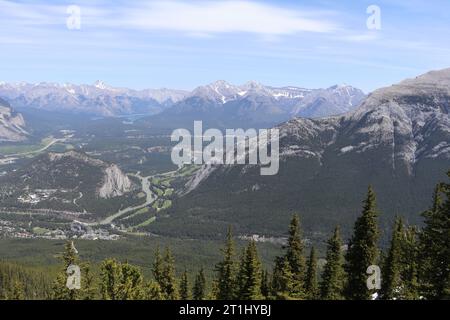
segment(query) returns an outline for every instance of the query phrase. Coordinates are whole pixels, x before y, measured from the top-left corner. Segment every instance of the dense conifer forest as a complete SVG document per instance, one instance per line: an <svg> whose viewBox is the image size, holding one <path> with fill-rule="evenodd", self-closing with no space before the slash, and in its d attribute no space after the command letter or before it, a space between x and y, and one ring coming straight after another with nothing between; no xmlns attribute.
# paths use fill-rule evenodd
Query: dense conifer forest
<svg viewBox="0 0 450 320"><path fill-rule="evenodd" d="M60 272L53 277L44 271L39 271L9 262L0 262L0 299L21 300L26 299L89 300L97 299L112 300L257 300L265 299L350 300L384 299L390 300L450 299L450 183L439 183L435 189L430 208L422 214L423 226L408 225L398 216L393 224L390 245L382 251L379 245L378 217L383 213L378 212L375 191L369 187L361 212L354 225L351 239L343 240L338 225L326 243L326 251L322 265L314 246L307 253L303 239L300 215L294 215L288 228L288 241L274 262L273 270L265 270L260 260L256 242L251 240L241 252L237 252L231 227L221 251L222 260L214 266L214 277L208 278L203 267L199 268L195 274L190 274L185 270L177 274L174 257L169 247L157 250L151 263L152 278L145 277L140 268L127 262L114 259L104 259L99 268L99 273L93 273L90 262L81 260L72 242L68 241L62 249ZM70 289L67 282L70 266L78 266L80 275L78 287Z"/></svg>

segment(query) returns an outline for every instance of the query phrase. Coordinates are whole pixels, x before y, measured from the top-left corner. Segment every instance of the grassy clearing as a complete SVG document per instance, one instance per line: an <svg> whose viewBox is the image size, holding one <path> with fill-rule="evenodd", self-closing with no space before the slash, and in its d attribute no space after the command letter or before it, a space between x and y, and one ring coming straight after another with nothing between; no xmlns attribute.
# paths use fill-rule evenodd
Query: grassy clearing
<svg viewBox="0 0 450 320"><path fill-rule="evenodd" d="M24 145L20 144L22 145L10 145L0 146L0 154L5 155L9 155L23 153L32 152L36 150L38 150L44 146L40 144Z"/></svg>
<svg viewBox="0 0 450 320"><path fill-rule="evenodd" d="M147 195L143 192L139 192L141 193L138 193L137 197L140 199L147 197L145 196Z"/></svg>
<svg viewBox="0 0 450 320"><path fill-rule="evenodd" d="M145 221L131 228L134 230L134 229L138 229L138 228L147 226L154 222L156 219L156 217L154 216Z"/></svg>
<svg viewBox="0 0 450 320"><path fill-rule="evenodd" d="M43 235L48 232L50 232L50 230L45 228L39 227L34 227L33 229L33 233L37 235Z"/></svg>
<svg viewBox="0 0 450 320"><path fill-rule="evenodd" d="M52 142L54 138L50 136L40 140L42 141L38 144L20 144L8 145L0 146L0 154L8 156L9 155L19 154L26 153L33 153L38 151L46 146Z"/></svg>
<svg viewBox="0 0 450 320"><path fill-rule="evenodd" d="M169 188L167 189L166 189L164 193L164 197L169 197L173 195L174 191L174 190L173 188Z"/></svg>

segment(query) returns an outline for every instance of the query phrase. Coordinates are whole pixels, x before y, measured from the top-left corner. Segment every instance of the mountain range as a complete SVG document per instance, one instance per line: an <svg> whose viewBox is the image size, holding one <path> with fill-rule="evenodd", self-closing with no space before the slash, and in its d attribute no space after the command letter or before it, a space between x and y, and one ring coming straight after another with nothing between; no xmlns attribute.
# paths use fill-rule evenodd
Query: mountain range
<svg viewBox="0 0 450 320"><path fill-rule="evenodd" d="M428 73L373 92L357 110L342 115L317 119L296 118L280 125L280 170L276 176L261 176L259 167L254 165L214 166L204 166L186 187L187 193L174 202L169 214L170 218L157 220L152 226L153 233L172 234L175 229L172 225L183 225L182 232L189 237L211 237L231 224L239 233L281 234L293 213L297 212L303 217L306 230L312 233L326 233L339 223L345 231L359 213L355 208L359 208L369 185L373 186L378 195L381 225L388 226L397 214L404 216L408 222L417 223L421 220L419 213L430 205L433 188L436 183L445 179L445 174L450 168L450 68Z"/></svg>
<svg viewBox="0 0 450 320"><path fill-rule="evenodd" d="M170 127L191 124L193 120L203 120L219 126L241 125L270 126L297 116L314 118L324 116L339 114L355 109L366 96L361 90L345 85L338 85L325 89L306 89L295 87L286 87L278 88L267 86L254 82L249 82L238 87L223 81L217 81L211 84L199 87L190 92L181 90L158 89L135 90L124 88L114 88L100 81L90 85L58 84L52 83L0 83L0 97L5 97L17 110L42 110L110 117L134 114L154 115L145 119L149 126Z"/></svg>
<svg viewBox="0 0 450 320"><path fill-rule="evenodd" d="M326 89L311 90L292 87L274 88L251 82L239 87L221 81L199 88L175 101L175 97L166 100L167 106L157 114L140 120L154 126L166 119L175 125L193 120L205 120L224 125L232 124L262 125L288 119L276 126L280 131L280 170L275 176L261 176L258 165L204 166L193 175L187 184L180 187L169 208L145 228L151 233L170 236L194 238L214 238L231 224L238 235L257 234L276 237L282 235L293 213L298 213L302 216L304 228L308 235L322 239L337 224L341 225L344 233L348 233L353 220L360 214L359 210L368 186L372 185L377 193L382 230L387 230L396 215L404 216L408 223L420 223L420 213L429 206L434 185L443 180L450 167L450 68L428 73L373 92L367 98L360 90L345 86L336 86ZM130 192L130 183L117 167L111 167L108 178L107 165L90 166L91 161L72 153L65 156L43 156L21 169L6 175L3 179L4 184L14 186L14 200L29 192L23 179L28 177L38 191L45 185L45 190L68 189L68 193L57 197L63 200L57 206L75 210L79 202L86 201L86 207L104 215L128 201L137 201L132 197L120 196ZM121 186L117 192L98 193L105 181L110 181L110 186ZM339 115L316 118L310 116L328 109ZM11 108L4 102L4 119L14 118ZM84 176L82 189L76 187L79 176ZM79 191L84 195L75 203L69 200L80 196ZM18 127L22 128L23 121L16 120ZM108 88L105 84L98 83L97 87Z"/></svg>
<svg viewBox="0 0 450 320"><path fill-rule="evenodd" d="M113 116L126 114L145 113L149 114L160 112L162 108L172 104L184 98L187 93L183 91L164 89L156 90L148 89L139 91L125 88L114 88L101 81L97 81L92 85L81 85L49 83L43 82L35 84L31 84L23 82L17 83L0 82L0 96L6 98L16 108L30 108L71 113L83 113L91 115L106 116Z"/></svg>
<svg viewBox="0 0 450 320"><path fill-rule="evenodd" d="M338 85L325 89L307 89L295 87L284 87L278 88L267 86L254 82L249 82L241 86L236 86L223 81L217 81L211 84L197 88L189 96L158 114L146 119L149 126L165 126L169 124L175 127L182 127L191 126L194 120L201 120L208 126L213 126L221 128L252 127L270 127L298 116L312 118L340 114L353 110L358 107L365 97L364 93L360 90L347 85Z"/></svg>

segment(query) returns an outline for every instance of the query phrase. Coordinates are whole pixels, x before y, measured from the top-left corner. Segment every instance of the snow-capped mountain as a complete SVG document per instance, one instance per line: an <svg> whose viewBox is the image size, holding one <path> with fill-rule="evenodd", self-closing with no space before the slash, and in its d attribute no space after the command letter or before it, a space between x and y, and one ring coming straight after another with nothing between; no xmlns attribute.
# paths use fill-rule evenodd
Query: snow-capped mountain
<svg viewBox="0 0 450 320"><path fill-rule="evenodd" d="M357 107L365 95L362 91L348 86L313 90L294 87L288 87L276 88L262 85L256 82L249 82L240 86L233 85L223 81L217 81L208 85L199 87L191 92L181 90L163 89L152 89L136 90L113 87L101 81L97 81L91 85L83 85L48 83L31 84L23 82L19 83L10 83L0 82L0 97L7 98L17 109L30 108L72 113L82 113L94 115L111 116L140 113L145 114L157 114L167 110L167 114L162 117L177 115L183 117L201 116L198 111L209 113L220 111L215 117L222 118L224 112L235 120L254 121L273 124L277 122L288 120L293 116L317 117L346 112ZM231 105L230 109L225 111L227 103Z"/></svg>
<svg viewBox="0 0 450 320"><path fill-rule="evenodd" d="M273 87L265 86L257 82L250 81L240 86L230 84L222 80L220 80L208 85L196 88L191 94L191 96L197 96L218 102L224 104L231 101L241 99L251 95L264 96L269 96L277 100L288 99L298 99L300 100L312 90L294 87L275 88Z"/></svg>
<svg viewBox="0 0 450 320"><path fill-rule="evenodd" d="M317 232L328 231L337 224L348 227L359 212L354 209L359 207L369 184L373 186L378 195L381 223L389 225L395 215L403 215L410 223L419 223L420 213L429 206L432 192L435 184L445 179L450 166L450 69L431 72L373 92L357 110L342 115L318 119L295 118L279 126L280 132L280 172L273 176L261 176L259 166L205 166L187 186L188 191L171 210L172 219L182 218L186 229L190 229L188 220L195 224L197 220L206 219L225 225L232 224L240 233L277 234L283 231L282 226L294 212L301 212L306 230ZM196 213L188 218L185 214L186 210ZM209 232L202 229L201 233Z"/></svg>
<svg viewBox="0 0 450 320"><path fill-rule="evenodd" d="M25 122L21 114L14 112L6 101L0 99L0 142L9 141L21 141L26 139L28 134L25 128L26 127Z"/></svg>
<svg viewBox="0 0 450 320"><path fill-rule="evenodd" d="M326 89L307 89L296 87L285 87L277 88L263 85L256 82L248 82L244 85L236 86L223 81L217 81L208 85L196 88L190 95L152 118L148 119L149 123L155 125L165 125L169 123L175 126L182 126L191 125L193 120L202 120L211 126L228 127L242 126L247 127L268 127L288 120L296 116L308 117L312 118L340 114L353 110L359 106L365 95L361 90L348 86L336 86Z"/></svg>
<svg viewBox="0 0 450 320"><path fill-rule="evenodd" d="M245 99L249 97L262 96L270 98L282 105L286 103L294 106L289 110L292 115L315 117L324 116L321 114L330 115L329 109L323 107L327 104L334 108L332 114L348 112L356 108L361 102L365 98L365 94L359 89L345 85L338 85L325 89L308 89L296 87L282 87L278 88L274 87L266 86L257 82L251 81L239 86L233 85L221 80L208 85L199 87L192 92L189 96L196 96L220 103L225 104L228 102Z"/></svg>
<svg viewBox="0 0 450 320"><path fill-rule="evenodd" d="M166 107L183 99L188 93L181 90L171 90L167 89L153 90L133 90L125 88L116 88L108 85L101 81L97 81L92 85L80 85L68 84L44 83L31 84L22 82L12 84L4 83L0 83L0 96L6 98L18 108L31 108L74 113L83 113L95 115L112 116L134 113L157 113Z"/></svg>

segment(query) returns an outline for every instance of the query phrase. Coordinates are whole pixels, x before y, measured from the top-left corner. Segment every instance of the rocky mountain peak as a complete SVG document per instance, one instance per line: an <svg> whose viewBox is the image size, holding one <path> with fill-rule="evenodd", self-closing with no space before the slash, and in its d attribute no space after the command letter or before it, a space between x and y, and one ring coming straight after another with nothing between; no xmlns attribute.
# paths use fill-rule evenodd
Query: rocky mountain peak
<svg viewBox="0 0 450 320"><path fill-rule="evenodd" d="M102 90L110 89L111 87L104 82L100 80L97 80L94 84L95 87Z"/></svg>
<svg viewBox="0 0 450 320"><path fill-rule="evenodd" d="M109 164L101 160L93 158L83 153L71 150L63 153L48 153L47 157L53 164L47 167L51 170L62 164L69 164L72 169L82 166L88 166L97 168L101 170L103 176L102 181L99 182L99 186L96 191L98 196L106 199L124 195L126 193L132 191L132 182L124 172L115 164ZM78 172L74 173L78 175Z"/></svg>
<svg viewBox="0 0 450 320"><path fill-rule="evenodd" d="M0 141L8 141L12 142L17 141L22 141L26 139L28 135L28 133L25 128L26 128L26 124L21 114L14 112L8 102L0 98Z"/></svg>

